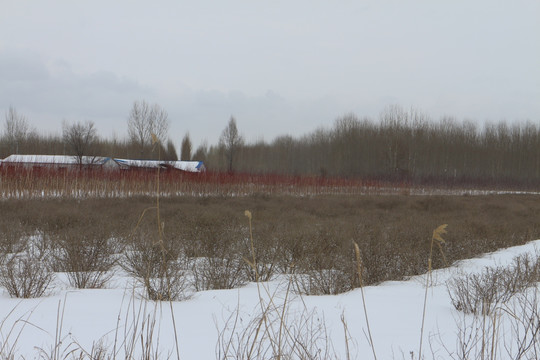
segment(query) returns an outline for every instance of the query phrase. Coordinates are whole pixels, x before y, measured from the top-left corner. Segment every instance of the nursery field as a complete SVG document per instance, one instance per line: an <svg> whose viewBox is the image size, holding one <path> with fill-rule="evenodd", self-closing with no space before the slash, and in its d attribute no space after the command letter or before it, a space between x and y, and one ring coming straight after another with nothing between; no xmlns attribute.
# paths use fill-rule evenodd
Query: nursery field
<svg viewBox="0 0 540 360"><path fill-rule="evenodd" d="M377 179L359 179L327 178L312 176L301 176L266 174L236 173L206 171L201 173L194 173L163 169L159 172L154 169L106 170L98 169L68 169L39 167L1 166L0 171L0 198L38 198L49 197L76 198L107 197L112 198L130 196L147 196L156 194L158 179L160 196L242 196L256 194L281 195L293 195L297 196L331 194L374 194L400 191L407 186L404 182L384 181Z"/></svg>
<svg viewBox="0 0 540 360"><path fill-rule="evenodd" d="M534 358L540 346L537 342L540 321L534 288L540 274L534 239L540 239L540 202L537 194L451 195L276 195L259 193L245 196L152 196L88 197L6 197L0 204L0 358L86 359L215 359L259 359L432 358L443 359L488 358L488 349L499 358ZM479 260L467 260L508 248ZM523 316L507 316L520 310Z"/></svg>
<svg viewBox="0 0 540 360"><path fill-rule="evenodd" d="M28 239L36 234L51 246L92 244L97 256L121 253L126 246L148 239L159 242L158 221L163 228L162 240L168 251L198 258L212 258L217 256L235 261L250 256L249 229L244 210L250 210L253 215L253 236L259 262L269 265L262 270L265 276L286 272L292 264L296 270L339 269L343 272L343 291L354 285L345 281L346 274L354 273L353 241L357 243L364 255L365 285L388 280L398 280L406 276L421 274L427 270L426 253L430 250L429 235L439 224L448 224L449 239L442 248L448 263L505 247L522 244L540 237L540 202L537 195L430 196L350 196L323 196L307 197L255 195L243 197L186 197L160 198L159 221L157 217L156 199L152 197L135 197L112 199L8 199L0 202L2 243L2 249L11 250L20 245L21 239ZM444 259L434 258L433 268L444 267ZM230 273L242 284L244 274L239 271ZM342 291L337 289L320 289L324 294Z"/></svg>
<svg viewBox="0 0 540 360"><path fill-rule="evenodd" d="M166 197L187 196L204 197L265 195L274 196L364 195L471 195L525 192L533 194L540 190L537 183L520 182L507 179L440 177L412 178L404 176L354 177L336 177L297 175L208 171L193 173L174 170L139 169L121 170L92 169L88 168L76 169L0 165L0 198L78 198L112 198L138 196L153 196L159 191L160 196Z"/></svg>

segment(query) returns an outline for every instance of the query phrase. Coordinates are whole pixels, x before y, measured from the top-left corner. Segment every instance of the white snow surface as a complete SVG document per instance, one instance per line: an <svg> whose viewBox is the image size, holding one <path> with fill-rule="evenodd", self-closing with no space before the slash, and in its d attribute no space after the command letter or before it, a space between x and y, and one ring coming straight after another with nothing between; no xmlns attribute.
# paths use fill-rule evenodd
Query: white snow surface
<svg viewBox="0 0 540 360"><path fill-rule="evenodd" d="M307 318L315 327L322 328L331 345L331 358L347 359L344 329L341 317L345 319L348 328L349 354L352 359L369 359L374 357L368 339L360 289L334 296L304 296L290 293L286 301L288 279L283 277L264 284L258 289L257 284L251 283L239 289L196 292L189 300L158 303L144 300L129 278L118 274L106 289L81 290L70 288L63 281L60 273L55 283L55 288L48 296L36 299L11 299L4 289L0 290L0 349L14 349L15 358L39 359L40 350L52 354L55 342L60 352L66 354L76 346L88 350L99 343L111 352L115 349L123 360L124 343L128 338L139 314L156 319L153 344L162 358L176 359L176 343L182 359L217 359L219 350L218 336L239 332L261 314L261 297L266 304L270 297L278 308L286 303L286 319L291 328L305 326ZM426 276L418 276L405 281L394 281L364 288L366 306L377 359L411 359L411 352L418 355ZM474 259L461 261L450 268L433 272L433 286L428 290L423 350L426 359L452 359L448 349L456 349L458 320L464 316L452 306L445 283L447 279L459 273L478 272L487 266L510 263L515 256L525 253L534 254L540 243L539 239L525 245L502 250ZM177 333L177 343L173 326L173 315ZM497 358L504 359L506 354L499 354ZM235 318L238 325L233 329ZM139 348L134 354L140 354Z"/></svg>

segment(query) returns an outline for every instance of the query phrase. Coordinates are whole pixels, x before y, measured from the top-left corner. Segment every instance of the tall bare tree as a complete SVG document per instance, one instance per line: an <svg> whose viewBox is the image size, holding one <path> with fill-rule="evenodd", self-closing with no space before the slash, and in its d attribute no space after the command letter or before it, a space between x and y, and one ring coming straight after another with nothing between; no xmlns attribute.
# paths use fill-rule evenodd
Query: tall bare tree
<svg viewBox="0 0 540 360"><path fill-rule="evenodd" d="M97 132L95 125L92 121L80 122L69 124L65 121L63 123L63 140L70 150L71 153L76 156L78 164L81 166L83 165L83 157L89 155L96 150L94 146L98 138Z"/></svg>
<svg viewBox="0 0 540 360"><path fill-rule="evenodd" d="M25 116L18 114L14 107L10 106L8 110L5 115L5 124L4 135L10 152L14 154L18 154L21 146L28 136L30 131L29 125Z"/></svg>
<svg viewBox="0 0 540 360"><path fill-rule="evenodd" d="M221 134L220 139L220 145L224 150L225 155L227 163L227 167L229 172L233 172L234 166L234 161L236 157L237 153L239 149L243 143L243 138L239 133L237 127L235 118L231 116L228 124Z"/></svg>
<svg viewBox="0 0 540 360"><path fill-rule="evenodd" d="M207 162L208 148L206 141L203 141L197 148L192 157L192 159L196 160L197 161Z"/></svg>
<svg viewBox="0 0 540 360"><path fill-rule="evenodd" d="M173 142L171 139L168 139L167 142L166 153L166 157L165 155L164 160L169 161L177 161L178 159L177 151Z"/></svg>
<svg viewBox="0 0 540 360"><path fill-rule="evenodd" d="M192 157L191 155L192 151L192 145L189 134L188 132L184 137L181 144L181 160L184 161L190 161Z"/></svg>
<svg viewBox="0 0 540 360"><path fill-rule="evenodd" d="M166 111L157 104L151 105L143 100L141 101L135 101L131 110L128 120L128 134L132 142L138 145L141 159L148 156L153 143L152 134L155 135L161 144L165 143L168 134L170 122Z"/></svg>

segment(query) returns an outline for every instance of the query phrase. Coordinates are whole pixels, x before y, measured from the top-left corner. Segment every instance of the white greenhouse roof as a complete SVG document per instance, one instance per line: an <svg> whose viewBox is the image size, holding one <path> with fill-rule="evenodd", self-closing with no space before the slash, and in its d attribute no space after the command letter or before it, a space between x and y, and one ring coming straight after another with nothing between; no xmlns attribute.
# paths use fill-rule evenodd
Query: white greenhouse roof
<svg viewBox="0 0 540 360"><path fill-rule="evenodd" d="M179 170L193 172L197 172L204 171L205 169L203 162L199 161L172 161L174 162L169 162L166 164L171 164L171 166Z"/></svg>
<svg viewBox="0 0 540 360"><path fill-rule="evenodd" d="M15 163L46 164L56 164L75 165L79 164L77 156L51 155L10 155L3 160L4 163ZM82 156L82 163L86 165L92 164L101 165L105 163L111 159L106 157Z"/></svg>
<svg viewBox="0 0 540 360"><path fill-rule="evenodd" d="M205 170L203 162L199 161L168 161L146 160L141 160L121 159L115 158L113 160L121 167L151 168L166 167L171 167L179 170L191 172L200 172Z"/></svg>
<svg viewBox="0 0 540 360"><path fill-rule="evenodd" d="M126 167L152 168L156 168L160 167L160 163L159 161L151 160L141 160L121 159L115 158L113 159L118 165Z"/></svg>
<svg viewBox="0 0 540 360"><path fill-rule="evenodd" d="M197 172L206 171L203 162L197 161L168 161L146 160L138 160L113 158L114 163L112 162L107 165L115 164L121 168L156 168L160 167L177 169L182 171L193 172ZM23 164L78 165L78 160L76 156L52 155L11 155L0 162L8 164ZM104 157L83 156L82 161L83 165L103 165L110 161L112 158Z"/></svg>

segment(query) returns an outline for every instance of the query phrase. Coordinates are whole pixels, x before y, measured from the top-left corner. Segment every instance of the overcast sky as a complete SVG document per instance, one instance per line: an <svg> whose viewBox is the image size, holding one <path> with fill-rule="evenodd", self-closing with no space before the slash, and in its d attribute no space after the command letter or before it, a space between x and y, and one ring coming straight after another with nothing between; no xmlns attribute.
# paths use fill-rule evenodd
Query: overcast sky
<svg viewBox="0 0 540 360"><path fill-rule="evenodd" d="M441 1L400 0L338 1L296 0L249 1L165 0L161 1L107 0L80 1L66 0L29 1L0 0L0 111L4 114L11 105L40 131L60 133L62 121L92 120L103 136L125 137L127 117L134 100L143 100L161 105L169 114L171 121L171 137L178 146L188 130L196 147L204 138L211 144L215 143L231 115L235 116L240 131L249 142L259 139L271 140L281 134L303 135L321 126L331 127L336 118L350 112L376 119L385 106L397 104L407 108L414 107L437 119L444 115L481 122L485 120L530 120L540 126L540 0L463 0Z"/></svg>

